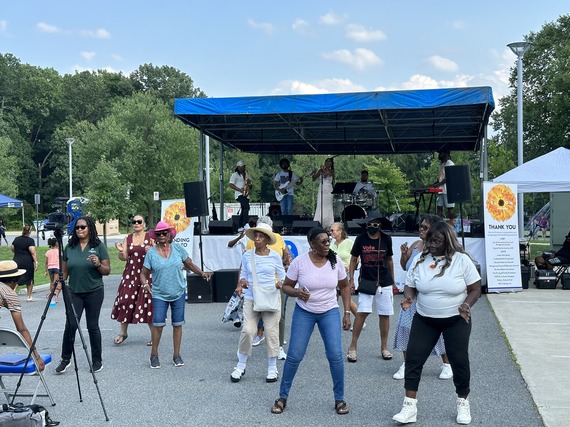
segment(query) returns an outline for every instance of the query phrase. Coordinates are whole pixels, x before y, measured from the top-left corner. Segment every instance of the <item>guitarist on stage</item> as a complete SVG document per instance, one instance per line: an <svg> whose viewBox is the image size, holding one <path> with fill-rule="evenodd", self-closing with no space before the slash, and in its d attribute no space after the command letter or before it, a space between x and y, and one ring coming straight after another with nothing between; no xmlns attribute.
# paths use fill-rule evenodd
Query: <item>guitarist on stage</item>
<svg viewBox="0 0 570 427"><path fill-rule="evenodd" d="M282 170L276 174L274 181L274 185L276 197L280 202L281 212L282 215L291 215L293 207L294 185L302 183L303 179L302 177L298 177L290 168L290 161L286 158L284 158L279 161L279 165Z"/></svg>

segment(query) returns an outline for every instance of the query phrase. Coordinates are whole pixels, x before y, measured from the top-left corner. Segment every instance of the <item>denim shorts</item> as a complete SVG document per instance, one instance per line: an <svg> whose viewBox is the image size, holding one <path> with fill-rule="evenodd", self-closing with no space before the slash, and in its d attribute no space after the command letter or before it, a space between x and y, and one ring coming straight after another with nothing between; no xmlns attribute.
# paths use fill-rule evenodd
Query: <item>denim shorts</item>
<svg viewBox="0 0 570 427"><path fill-rule="evenodd" d="M158 327L163 327L166 323L166 316L169 305L171 308L171 322L172 326L180 326L185 324L184 314L185 312L185 294L183 293L180 298L174 301L166 301L152 297L153 307L153 326Z"/></svg>
<svg viewBox="0 0 570 427"><path fill-rule="evenodd" d="M59 269L57 268L49 268L48 271L49 274L57 274L59 273Z"/></svg>

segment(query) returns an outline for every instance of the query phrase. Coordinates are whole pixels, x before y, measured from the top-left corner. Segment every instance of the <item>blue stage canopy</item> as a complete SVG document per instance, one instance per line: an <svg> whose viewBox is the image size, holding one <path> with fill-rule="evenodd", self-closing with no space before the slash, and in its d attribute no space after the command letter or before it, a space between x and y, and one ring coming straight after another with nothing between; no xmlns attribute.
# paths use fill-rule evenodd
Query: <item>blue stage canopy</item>
<svg viewBox="0 0 570 427"><path fill-rule="evenodd" d="M0 194L0 208L22 208L23 206L23 202L19 200L13 199L7 196Z"/></svg>
<svg viewBox="0 0 570 427"><path fill-rule="evenodd" d="M494 108L492 89L488 87L468 88L304 95L240 97L232 98L183 98L175 100L174 113L181 120L224 144L246 152L284 154L389 154L426 152L447 149L454 151L475 151L479 149L490 115Z"/></svg>

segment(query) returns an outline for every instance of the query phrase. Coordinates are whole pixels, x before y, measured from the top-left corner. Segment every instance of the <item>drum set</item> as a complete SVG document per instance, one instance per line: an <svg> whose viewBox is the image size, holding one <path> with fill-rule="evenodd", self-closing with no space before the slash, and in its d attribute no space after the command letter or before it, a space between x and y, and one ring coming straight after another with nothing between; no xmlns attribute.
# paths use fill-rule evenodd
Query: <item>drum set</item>
<svg viewBox="0 0 570 427"><path fill-rule="evenodd" d="M357 219L367 218L367 211L374 209L377 204L377 191L370 192L365 189L363 189L355 194L347 192L336 193L333 191L334 196L333 201L334 218L340 218L343 223Z"/></svg>

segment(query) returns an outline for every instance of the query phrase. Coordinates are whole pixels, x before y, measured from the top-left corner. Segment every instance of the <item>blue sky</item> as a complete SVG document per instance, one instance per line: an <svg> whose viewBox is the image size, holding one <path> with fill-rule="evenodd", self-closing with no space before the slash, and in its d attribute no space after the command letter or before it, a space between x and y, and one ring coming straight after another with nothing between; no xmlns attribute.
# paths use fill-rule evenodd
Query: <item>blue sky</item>
<svg viewBox="0 0 570 427"><path fill-rule="evenodd" d="M160 2L94 0L89 2L73 0L52 0L5 1L0 8L0 53L12 53L24 63L53 68L62 74L85 70L104 69L128 74L142 64L169 65L189 75L196 86L212 97L434 88L439 87L492 86L496 99L507 93L509 68L516 65L516 57L506 46L509 42L522 41L525 34L539 31L543 25L569 12L565 1L556 0L432 1L333 0L245 1L207 1L175 0Z"/></svg>

